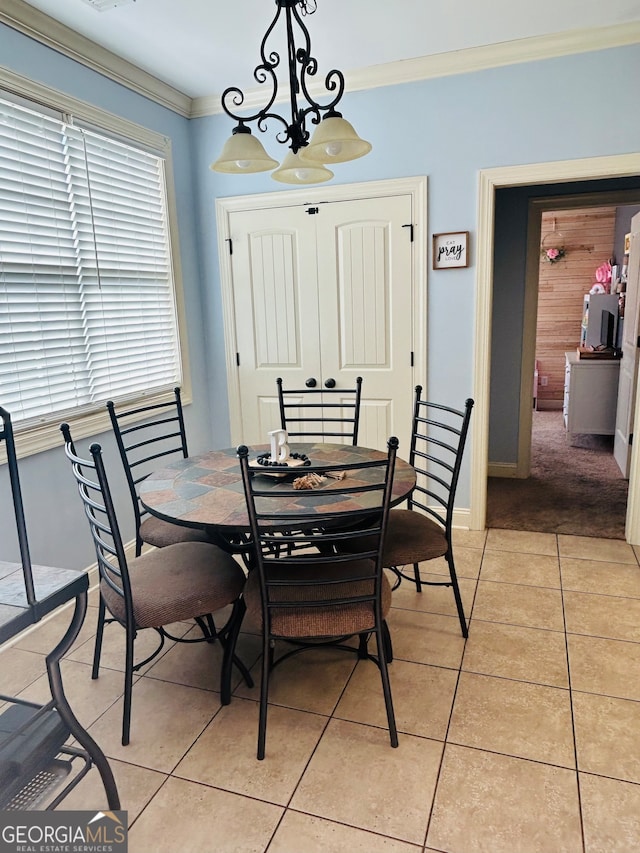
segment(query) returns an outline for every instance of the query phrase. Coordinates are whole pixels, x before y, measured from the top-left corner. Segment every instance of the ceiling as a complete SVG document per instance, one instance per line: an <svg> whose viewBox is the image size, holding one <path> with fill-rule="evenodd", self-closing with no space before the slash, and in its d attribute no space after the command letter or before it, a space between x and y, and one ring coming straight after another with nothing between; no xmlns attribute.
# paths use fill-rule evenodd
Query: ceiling
<svg viewBox="0 0 640 853"><path fill-rule="evenodd" d="M376 65L527 38L584 29L594 29L640 21L640 0L469 0L372 0L317 0L317 12L304 20L311 34L312 54L318 59L320 75L337 66L349 79L347 72ZM193 98L217 96L230 84L247 90L255 87L252 73L259 60L259 45L277 9L273 0L120 0L124 4L100 13L84 0L28 0L28 4ZM282 41L274 36L273 48L282 52Z"/></svg>

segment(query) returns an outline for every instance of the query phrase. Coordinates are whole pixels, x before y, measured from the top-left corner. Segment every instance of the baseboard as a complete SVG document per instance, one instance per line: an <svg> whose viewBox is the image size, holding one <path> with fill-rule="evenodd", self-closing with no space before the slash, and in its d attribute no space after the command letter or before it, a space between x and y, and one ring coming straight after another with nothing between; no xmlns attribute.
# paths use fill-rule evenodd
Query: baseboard
<svg viewBox="0 0 640 853"><path fill-rule="evenodd" d="M490 463L488 465L488 477L511 478L519 478L517 463Z"/></svg>
<svg viewBox="0 0 640 853"><path fill-rule="evenodd" d="M464 529L469 530L470 528L471 514L470 509L466 508L464 509L454 509L452 524L454 528Z"/></svg>
<svg viewBox="0 0 640 853"><path fill-rule="evenodd" d="M537 411L550 410L561 410L563 407L563 401L557 400L542 400L538 399L537 407Z"/></svg>

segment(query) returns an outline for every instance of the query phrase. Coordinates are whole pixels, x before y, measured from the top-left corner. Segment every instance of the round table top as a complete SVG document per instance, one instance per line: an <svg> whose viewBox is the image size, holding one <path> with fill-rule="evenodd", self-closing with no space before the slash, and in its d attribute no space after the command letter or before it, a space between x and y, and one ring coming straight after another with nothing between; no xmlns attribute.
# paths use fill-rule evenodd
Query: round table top
<svg viewBox="0 0 640 853"><path fill-rule="evenodd" d="M140 501L150 513L167 521L195 528L213 527L238 531L250 529L239 463L236 448L228 448L182 459L152 473L139 485ZM313 465L339 465L386 458L386 452L350 445L318 443L290 444L291 451L306 454ZM392 491L392 505L398 504L409 496L415 485L416 477L414 468L397 456ZM362 512L366 505L359 502L357 493L341 501L340 511ZM330 494L332 489L343 487L346 482L329 478L320 488ZM268 444L250 448L250 459L270 450ZM299 476L305 473L305 467L292 469ZM336 509L335 502L328 501L326 510ZM298 500L303 502L305 492L300 490ZM274 489L279 481L273 479Z"/></svg>

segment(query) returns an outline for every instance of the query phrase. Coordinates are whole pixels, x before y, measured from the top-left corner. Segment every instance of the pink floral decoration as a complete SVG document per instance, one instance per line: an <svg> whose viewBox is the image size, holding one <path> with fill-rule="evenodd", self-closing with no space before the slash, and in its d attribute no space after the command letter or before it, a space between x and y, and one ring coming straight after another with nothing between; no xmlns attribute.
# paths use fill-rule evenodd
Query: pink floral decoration
<svg viewBox="0 0 640 853"><path fill-rule="evenodd" d="M564 248L560 247L554 247L544 250L543 250L542 254L545 259L546 260L551 263L555 263L563 258L565 254Z"/></svg>

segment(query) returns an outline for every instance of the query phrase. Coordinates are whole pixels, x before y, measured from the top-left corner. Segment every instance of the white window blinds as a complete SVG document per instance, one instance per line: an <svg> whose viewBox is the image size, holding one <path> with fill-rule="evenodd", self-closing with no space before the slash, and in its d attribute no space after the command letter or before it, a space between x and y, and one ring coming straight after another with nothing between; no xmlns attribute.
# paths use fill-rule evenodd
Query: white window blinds
<svg viewBox="0 0 640 853"><path fill-rule="evenodd" d="M70 409L102 407L107 399L150 393L180 383L180 360L165 197L164 161L158 156L7 101L0 99L0 401L17 422L57 420Z"/></svg>

